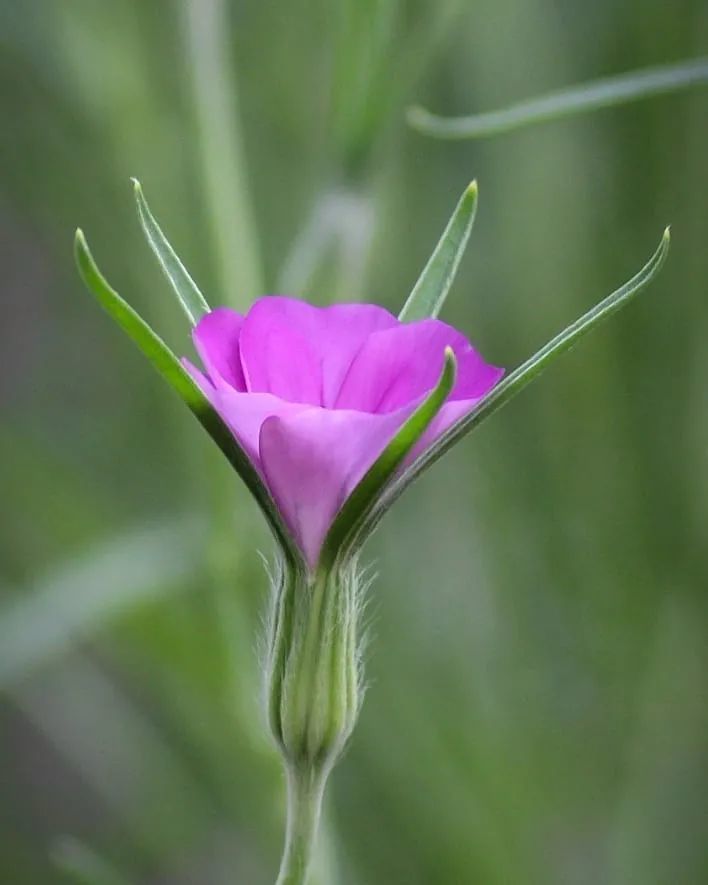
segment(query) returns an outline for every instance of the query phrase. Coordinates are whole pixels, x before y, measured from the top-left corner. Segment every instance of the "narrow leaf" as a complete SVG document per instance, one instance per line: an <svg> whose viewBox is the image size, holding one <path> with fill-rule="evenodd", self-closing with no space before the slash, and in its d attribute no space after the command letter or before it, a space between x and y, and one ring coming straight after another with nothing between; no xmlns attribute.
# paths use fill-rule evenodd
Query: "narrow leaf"
<svg viewBox="0 0 708 885"><path fill-rule="evenodd" d="M647 263L635 276L552 339L534 355L512 372L491 390L470 413L456 422L400 476L389 485L360 526L359 537L362 541L372 532L382 517L404 490L421 474L463 437L513 398L559 356L573 347L579 339L596 327L599 323L626 305L646 286L655 278L667 255L670 243L670 234L667 228L657 249Z"/></svg>
<svg viewBox="0 0 708 885"><path fill-rule="evenodd" d="M410 126L423 134L445 139L472 139L499 135L524 127L623 104L657 95L675 92L708 82L708 58L701 58L679 64L649 68L599 80L552 92L542 96L517 103L503 109L468 116L450 117L439 116L417 106L409 109L407 119Z"/></svg>
<svg viewBox="0 0 708 885"><path fill-rule="evenodd" d="M191 324L195 325L203 315L210 312L210 307L196 284L165 236L151 212L143 194L140 182L134 178L132 179L139 218L146 238L162 269L177 297Z"/></svg>
<svg viewBox="0 0 708 885"><path fill-rule="evenodd" d="M356 487L343 506L329 530L323 545L320 561L327 568L338 558L345 558L352 548L354 542L359 535L359 528L367 518L384 488L406 457L421 438L430 424L441 408L454 386L456 374L456 363L453 351L448 346L444 353L444 364L438 383L402 426Z"/></svg>
<svg viewBox="0 0 708 885"><path fill-rule="evenodd" d="M77 230L75 240L75 258L80 273L87 287L106 311L133 341L167 383L174 389L216 443L232 465L256 500L276 538L294 562L299 562L301 557L284 524L270 495L249 458L175 355L144 320L122 298L106 281L96 266L81 230Z"/></svg>
<svg viewBox="0 0 708 885"><path fill-rule="evenodd" d="M407 322L438 316L446 298L465 250L476 214L478 190L477 184L474 180L465 190L433 253L399 315L400 321Z"/></svg>

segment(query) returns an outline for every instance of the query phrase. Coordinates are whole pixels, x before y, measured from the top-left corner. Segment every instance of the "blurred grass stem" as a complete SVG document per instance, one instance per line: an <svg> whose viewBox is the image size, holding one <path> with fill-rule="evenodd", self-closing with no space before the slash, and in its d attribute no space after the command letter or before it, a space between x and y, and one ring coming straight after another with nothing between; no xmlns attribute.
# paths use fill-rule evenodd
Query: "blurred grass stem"
<svg viewBox="0 0 708 885"><path fill-rule="evenodd" d="M307 296L317 285L318 277L330 256L334 258L334 278L328 292L334 300L359 298L366 279L365 271L370 251L374 220L374 209L371 196L346 189L331 189L323 192L314 205L293 244L279 276L278 291Z"/></svg>
<svg viewBox="0 0 708 885"><path fill-rule="evenodd" d="M437 115L419 106L410 107L407 116L409 125L421 133L444 139L468 139L489 137L506 133L524 127L623 104L637 100L674 92L701 84L708 84L708 57L677 64L654 67L610 77L552 92L542 96L517 103L503 109L468 116L446 117Z"/></svg>
<svg viewBox="0 0 708 885"><path fill-rule="evenodd" d="M219 301L243 311L263 289L258 240L249 192L239 116L237 86L227 40L232 30L224 0L182 0L184 39L188 58L197 127L201 149L201 169L208 221L215 248L222 292Z"/></svg>

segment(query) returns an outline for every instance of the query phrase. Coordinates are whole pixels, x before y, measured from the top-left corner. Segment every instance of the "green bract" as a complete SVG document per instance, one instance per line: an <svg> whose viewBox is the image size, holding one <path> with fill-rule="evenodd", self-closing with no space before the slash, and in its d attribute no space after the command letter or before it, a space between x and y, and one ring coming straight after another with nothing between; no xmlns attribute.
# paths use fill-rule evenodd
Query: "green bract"
<svg viewBox="0 0 708 885"><path fill-rule="evenodd" d="M142 188L138 179L132 179L139 217L146 238L191 324L195 325L203 315L210 312L210 307L196 284L168 241L151 212L143 194Z"/></svg>
<svg viewBox="0 0 708 885"><path fill-rule="evenodd" d="M399 315L399 320L407 322L437 316L443 305L453 281L467 244L476 214L478 194L477 182L473 181L462 195L455 210L436 247L407 300Z"/></svg>

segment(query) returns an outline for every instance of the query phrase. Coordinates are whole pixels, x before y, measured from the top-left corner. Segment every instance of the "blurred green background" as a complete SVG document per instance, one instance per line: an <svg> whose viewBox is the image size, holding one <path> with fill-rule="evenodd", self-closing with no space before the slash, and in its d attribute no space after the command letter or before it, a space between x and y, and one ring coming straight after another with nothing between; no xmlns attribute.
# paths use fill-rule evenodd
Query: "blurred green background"
<svg viewBox="0 0 708 885"><path fill-rule="evenodd" d="M282 839L283 783L261 716L258 641L268 586L257 551L271 551L262 519L208 437L85 292L72 265L71 236L80 223L107 278L182 352L190 352L187 326L139 233L128 176L138 176L163 227L211 301L243 308L261 292L288 292L319 302L366 298L398 311L466 183L477 176L481 193L477 227L443 318L464 329L490 360L511 367L641 266L671 221L673 252L657 283L431 471L398 504L367 551L379 574L372 595L367 699L351 747L332 777L316 885L697 885L708 881L708 543L708 208L708 94L697 90L479 142L441 143L407 130L403 110L414 100L447 114L479 111L592 77L699 55L708 47L708 8L704 1L434 0L71 0L0 0L1 515L0 550L0 881L7 884L264 885L275 879Z"/></svg>

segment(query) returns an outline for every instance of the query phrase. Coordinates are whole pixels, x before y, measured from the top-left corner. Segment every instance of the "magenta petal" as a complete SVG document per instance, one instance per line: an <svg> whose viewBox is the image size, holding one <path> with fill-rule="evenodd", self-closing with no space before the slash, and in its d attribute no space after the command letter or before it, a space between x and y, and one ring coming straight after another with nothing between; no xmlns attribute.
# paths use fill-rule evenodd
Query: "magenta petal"
<svg viewBox="0 0 708 885"><path fill-rule="evenodd" d="M259 439L261 427L264 421L271 416L284 416L296 414L310 407L286 402L270 394L257 394L241 393L224 384L213 385L207 377L183 357L182 364L223 421L230 429L253 463L260 472Z"/></svg>
<svg viewBox="0 0 708 885"><path fill-rule="evenodd" d="M215 394L215 389L213 384L209 378L200 370L191 363L187 358L183 357L180 362L192 379L197 385L206 398L214 405L213 399Z"/></svg>
<svg viewBox="0 0 708 885"><path fill-rule="evenodd" d="M411 411L407 409L385 415L374 415L357 412L308 409L294 415L268 418L263 424L260 436L260 457L263 473L280 511L311 566L315 565L326 533L339 509Z"/></svg>
<svg viewBox="0 0 708 885"><path fill-rule="evenodd" d="M315 567L325 535L345 501L404 421L438 382L446 347L452 347L457 359L457 380L452 393L406 461L408 465L458 419L472 410L504 373L485 362L463 335L444 323L433 319L402 325L389 312L372 305L339 305L320 309L294 299L272 296L259 300L244 318L225 308L205 316L194 331L195 343L207 371L205 375L185 360L184 365L244 449L267 484L275 502L310 566Z"/></svg>
<svg viewBox="0 0 708 885"><path fill-rule="evenodd" d="M443 363L444 349L449 346L455 353L458 363L458 380L450 398L482 395L495 381L497 370L487 365L471 346L465 337L448 325L437 320L431 319L408 324L372 334L357 354L342 386L336 404L336 408L348 408L381 413L395 410L419 398L434 387L438 380Z"/></svg>
<svg viewBox="0 0 708 885"><path fill-rule="evenodd" d="M222 307L214 310L204 316L193 330L194 343L205 369L214 383L221 379L239 391L245 391L246 387L240 359L239 339L244 320L243 316L228 308Z"/></svg>
<svg viewBox="0 0 708 885"><path fill-rule="evenodd" d="M321 381L318 401L312 397L306 401L329 408L333 408L343 380L354 358L371 333L398 326L398 321L388 311L375 305L363 304L342 304L321 308L296 299L279 296L268 296L259 300L250 311L246 321L249 328L248 339L242 349L242 358L248 366L248 372L255 371L254 383L262 385L257 389L266 389L290 399L281 386L278 390L264 385L271 383L267 373L258 371L258 364L266 358L270 360L271 354L263 354L257 334L259 330L268 330L271 324L281 328L286 327L293 336L293 342L305 342L308 356L304 366L312 368L317 363Z"/></svg>
<svg viewBox="0 0 708 885"><path fill-rule="evenodd" d="M252 393L269 393L291 402L314 405L320 405L322 400L322 375L320 362L314 349L305 337L290 327L284 318L274 313L267 297L255 303L245 319L240 338L241 361L248 391Z"/></svg>
<svg viewBox="0 0 708 885"><path fill-rule="evenodd" d="M492 389L501 379L505 373L504 369L487 363L478 352L470 346L465 350L457 355L457 380L450 397L450 401L461 400L470 400L477 401Z"/></svg>
<svg viewBox="0 0 708 885"><path fill-rule="evenodd" d="M256 466L260 469L259 440L262 423L272 416L286 416L296 415L310 407L302 404L286 402L270 393L253 394L241 393L227 387L220 387L215 390L209 399L224 421L230 428Z"/></svg>
<svg viewBox="0 0 708 885"><path fill-rule="evenodd" d="M461 418L472 411L483 397L479 397L462 400L448 400L442 407L430 424L421 438L409 453L404 462L404 468L410 465L450 427Z"/></svg>

